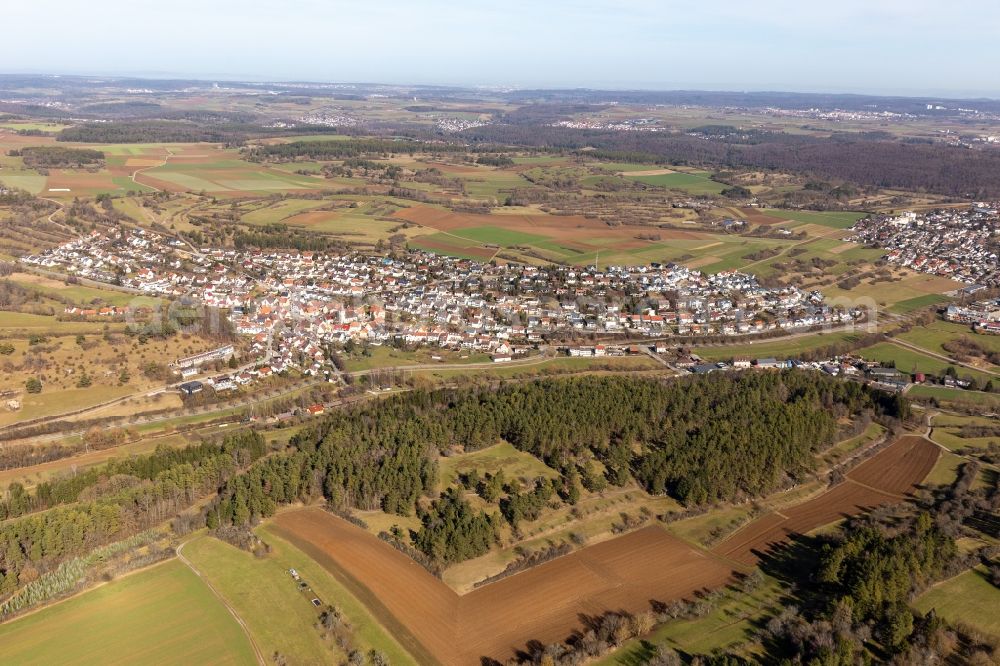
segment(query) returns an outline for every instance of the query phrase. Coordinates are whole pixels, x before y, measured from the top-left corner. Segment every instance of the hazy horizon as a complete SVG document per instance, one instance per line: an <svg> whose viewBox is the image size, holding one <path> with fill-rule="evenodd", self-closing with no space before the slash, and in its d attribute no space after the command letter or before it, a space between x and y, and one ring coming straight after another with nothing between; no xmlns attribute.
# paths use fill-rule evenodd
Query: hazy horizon
<svg viewBox="0 0 1000 666"><path fill-rule="evenodd" d="M0 45L0 67L6 73L266 81L354 82L472 87L765 91L1000 98L1000 83L993 74L1000 60L988 36L1000 32L1000 7L967 0L954 0L945 10L931 0L846 0L834 8L805 6L792 0L766 0L755 4L723 0L705 7L677 1L636 0L627 4L603 0L538 4L515 0L497 6L479 2L452 3L436 0L415 5L394 0L373 0L365 4L292 0L280 5L256 0L203 3L181 0L168 4L98 0L85 5L61 0L42 0L5 9L8 24L39 28L9 31Z"/></svg>

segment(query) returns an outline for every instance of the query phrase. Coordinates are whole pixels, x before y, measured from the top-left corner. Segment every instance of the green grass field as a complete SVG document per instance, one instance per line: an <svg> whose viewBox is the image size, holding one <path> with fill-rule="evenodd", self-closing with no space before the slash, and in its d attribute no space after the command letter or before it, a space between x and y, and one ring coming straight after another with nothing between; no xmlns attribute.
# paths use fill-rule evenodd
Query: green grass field
<svg viewBox="0 0 1000 666"><path fill-rule="evenodd" d="M959 469L965 461L959 456L949 452L942 452L942 453L935 465L924 480L924 484L945 486L954 483L957 478Z"/></svg>
<svg viewBox="0 0 1000 666"><path fill-rule="evenodd" d="M330 202L322 200L298 199L286 199L263 206L242 215L240 220L252 224L266 224L279 222L298 213L329 204Z"/></svg>
<svg viewBox="0 0 1000 666"><path fill-rule="evenodd" d="M817 211L795 210L765 209L762 212L768 215L786 220L819 225L837 229L845 229L851 227L857 221L867 216L866 212L844 211Z"/></svg>
<svg viewBox="0 0 1000 666"><path fill-rule="evenodd" d="M42 333L56 335L74 335L78 333L99 333L103 331L106 324L101 322L82 322L60 321L54 316L5 311L0 311L0 327L8 336L22 331L28 333ZM111 330L120 330L122 325L110 324Z"/></svg>
<svg viewBox="0 0 1000 666"><path fill-rule="evenodd" d="M633 176L626 173L625 177L634 180L653 186L682 190L691 194L719 194L728 186L710 179L711 173L706 171L688 173L684 172L645 176Z"/></svg>
<svg viewBox="0 0 1000 666"><path fill-rule="evenodd" d="M369 356L358 354L345 358L345 370L352 372L388 367L436 363L451 364L485 363L490 361L489 355L478 352L451 352L443 350L426 348L415 351L405 351L387 346L373 346L368 349ZM436 361L432 356L438 356L442 361Z"/></svg>
<svg viewBox="0 0 1000 666"><path fill-rule="evenodd" d="M467 375L474 372L478 378L494 379L565 374L571 373L602 372L606 370L623 372L634 371L663 370L663 366L648 357L644 356L594 358L580 357L564 357L552 358L530 363L506 364L498 364L483 368L469 369L413 370L412 372L435 380L448 380Z"/></svg>
<svg viewBox="0 0 1000 666"><path fill-rule="evenodd" d="M933 609L940 616L950 622L963 622L979 630L1000 638L1000 590L989 582L980 567L966 572L933 587L918 598L913 605L918 610L925 613Z"/></svg>
<svg viewBox="0 0 1000 666"><path fill-rule="evenodd" d="M204 583L180 561L172 560L103 586L0 626L0 663L21 665L120 664L152 663L185 666L192 664L257 664L256 658L248 639L234 619Z"/></svg>
<svg viewBox="0 0 1000 666"><path fill-rule="evenodd" d="M1000 394L995 394L964 390L934 385L918 385L911 388L907 394L912 398L933 398L943 403L956 403L973 405L993 410L1000 409Z"/></svg>
<svg viewBox="0 0 1000 666"><path fill-rule="evenodd" d="M30 131L35 130L50 133L56 133L70 126L69 125L58 123L34 122L23 122L14 121L10 122L0 122L0 128L10 129L17 131Z"/></svg>
<svg viewBox="0 0 1000 666"><path fill-rule="evenodd" d="M485 473L494 473L502 469L506 479L523 478L530 481L538 477L556 478L558 473L530 454L519 451L506 441L474 452L439 458L439 473L441 489L454 484L459 474L477 470L481 476Z"/></svg>
<svg viewBox="0 0 1000 666"><path fill-rule="evenodd" d="M781 585L775 578L765 577L764 584L753 593L742 593L727 587L724 595L713 611L704 617L688 620L676 620L661 625L648 637L627 641L623 646L596 662L596 666L632 666L645 663L654 655L656 645L666 645L690 654L709 654L715 651L731 652L748 657L753 657L754 637L758 630L758 620L780 611Z"/></svg>
<svg viewBox="0 0 1000 666"><path fill-rule="evenodd" d="M226 552L227 558L221 565L226 567L226 562L241 568L244 575L229 574L239 585L248 580L261 580L281 584L291 580L286 570L294 567L323 602L337 605L352 625L355 644L365 650L373 648L383 652L394 666L415 664L414 659L376 619L365 605L355 597L331 574L307 555L275 534L265 524L256 529L257 534L273 547L271 554L264 563L249 556L231 559L233 555L244 555L234 549ZM250 616L264 623L271 620L269 609L251 611L253 615L248 615L246 620L253 631ZM296 623L297 631L312 631L311 627ZM297 636L283 638L284 642L303 640ZM318 662L290 660L289 664ZM242 603L254 603L248 596Z"/></svg>
<svg viewBox="0 0 1000 666"><path fill-rule="evenodd" d="M974 332L966 325L942 321L936 321L928 325L915 327L910 330L897 336L901 339L927 350L940 354L950 354L943 346L947 342L965 337L987 350L1000 353L1000 336L978 334Z"/></svg>
<svg viewBox="0 0 1000 666"><path fill-rule="evenodd" d="M136 389L128 386L116 386L96 385L86 388L75 388L60 390L44 390L44 383L42 393L30 394L25 393L21 396L22 408L16 412L0 412L0 424L6 424L82 409L131 394Z"/></svg>
<svg viewBox="0 0 1000 666"><path fill-rule="evenodd" d="M788 358L795 358L804 352L833 344L850 341L856 339L856 334L843 332L825 334L820 333L784 340L764 341L731 345L704 347L698 347L693 351L704 359L713 361L730 359L735 356L748 356L752 358L773 357L781 359Z"/></svg>
<svg viewBox="0 0 1000 666"><path fill-rule="evenodd" d="M907 314L916 310L943 303L951 300L947 297L939 294L927 294L906 299L893 304L890 308L892 312L900 314Z"/></svg>
<svg viewBox="0 0 1000 666"><path fill-rule="evenodd" d="M321 609L314 607L306 594L298 590L295 582L287 572L288 568L297 568L323 602L336 605L344 611L358 602L345 599L346 595L326 572L298 553L287 543L267 538L273 549L270 557L261 559L211 537L198 537L185 546L183 552L237 611L266 655L280 653L292 664L311 664L343 662L347 657L334 641L323 638L315 626ZM385 652L393 650L392 663L407 663L409 659L392 639L377 630L366 615L352 614L349 619L360 631L358 647L365 651L373 647Z"/></svg>
<svg viewBox="0 0 1000 666"><path fill-rule="evenodd" d="M943 360L926 355L888 342L884 342L859 350L858 354L869 360L876 360L883 363L893 362L896 368L905 373L922 372L941 376L951 364ZM959 377L975 377L981 384L991 379L989 375L960 366L955 366Z"/></svg>
<svg viewBox="0 0 1000 666"><path fill-rule="evenodd" d="M161 302L157 299L139 296L135 294L109 289L103 289L82 285L61 284L55 285L47 281L43 283L35 282L31 276L19 280L16 273L10 280L27 289L46 295L50 295L68 299L74 303L81 305L89 305L95 302L115 306L136 305L148 306Z"/></svg>
<svg viewBox="0 0 1000 666"><path fill-rule="evenodd" d="M482 226L466 228L452 232L455 235L481 243L499 245L505 247L524 245L530 245L546 241L546 237L509 230L494 226Z"/></svg>

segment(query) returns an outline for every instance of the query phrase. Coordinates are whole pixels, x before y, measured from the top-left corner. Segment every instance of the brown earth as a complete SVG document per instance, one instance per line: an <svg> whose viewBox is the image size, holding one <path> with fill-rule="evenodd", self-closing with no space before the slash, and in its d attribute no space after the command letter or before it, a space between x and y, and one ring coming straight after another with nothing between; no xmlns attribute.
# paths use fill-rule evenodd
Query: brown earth
<svg viewBox="0 0 1000 666"><path fill-rule="evenodd" d="M748 566L754 565L763 553L798 534L802 534L845 517L859 514L881 504L898 502L907 494L911 493L932 469L939 455L939 448L922 437L912 435L901 438L875 456L861 464L849 473L844 481L816 498L795 506L767 514L750 523L713 548L714 553Z"/></svg>
<svg viewBox="0 0 1000 666"><path fill-rule="evenodd" d="M657 234L661 240L680 239L690 240L708 238L706 234L682 230L642 226L611 226L599 220L576 215L551 215L509 214L488 215L471 213L460 213L428 206L414 206L394 212L394 217L441 231L453 231L466 228L484 226L495 226L526 233L546 236L557 241L575 241L591 239L620 239L621 247L616 243L607 249L630 249L636 241L636 235L643 233Z"/></svg>
<svg viewBox="0 0 1000 666"><path fill-rule="evenodd" d="M760 225L772 225L789 223L793 222L779 217L768 215L757 209L751 208L740 208L740 212L745 219L751 224Z"/></svg>
<svg viewBox="0 0 1000 666"><path fill-rule="evenodd" d="M697 592L720 587L733 579L734 570L755 565L763 551L808 531L881 504L898 502L924 479L937 460L939 449L923 437L905 436L849 473L845 481L812 500L758 518L710 551L701 551L654 525L586 548L460 595L402 553L366 531L315 507L284 512L273 518L274 531L304 551L339 578L422 663L481 664L486 656L503 662L537 640L543 645L568 639L591 618L609 611L642 612L654 603L693 597Z"/></svg>
<svg viewBox="0 0 1000 666"><path fill-rule="evenodd" d="M691 596L699 590L715 588L731 580L733 567L705 552L697 550L658 527L649 527L575 552L488 585L461 596L397 550L364 530L319 509L313 508L282 513L274 519L275 531L327 567L370 607L421 663L480 664L484 656L502 661L525 648L530 640L545 644L566 639L589 617L608 611L639 612L650 608L650 603Z"/></svg>
<svg viewBox="0 0 1000 666"><path fill-rule="evenodd" d="M46 185L46 189L68 189L72 192L92 190L114 190L119 187L113 183L109 174L96 173L59 169L50 169Z"/></svg>

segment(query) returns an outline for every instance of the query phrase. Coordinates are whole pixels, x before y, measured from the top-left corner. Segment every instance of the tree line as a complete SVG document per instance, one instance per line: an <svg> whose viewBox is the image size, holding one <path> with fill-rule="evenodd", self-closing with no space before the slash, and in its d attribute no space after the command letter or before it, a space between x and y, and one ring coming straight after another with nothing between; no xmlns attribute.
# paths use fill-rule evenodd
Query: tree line
<svg viewBox="0 0 1000 666"><path fill-rule="evenodd" d="M130 536L159 523L190 507L200 498L214 492L245 465L262 456L266 452L263 436L250 430L229 435L221 445L204 445L191 452L182 451L174 453L161 451L129 461L116 462L95 477L87 476L93 483L80 490L72 484L49 486L50 498L54 487L78 500L74 504L57 505L47 510L14 518L0 525L0 595L9 593L34 580L66 559L84 554L98 547Z"/></svg>
<svg viewBox="0 0 1000 666"><path fill-rule="evenodd" d="M421 500L437 493L437 455L460 444L469 452L504 440L537 457L562 475L556 484L541 478L527 491L496 476L470 481L487 501L496 502L508 523L534 520L557 491L565 502L579 496L578 484L593 490L637 481L653 494L668 494L689 505L763 495L811 470L815 454L838 439L838 419L855 417L864 412L892 415L899 405L882 392L812 373L792 370L772 373L722 374L662 381L616 376L546 380L489 388L417 391L346 409L292 438L290 451L263 459L229 481L205 514L209 526L245 525L272 514L279 504L325 498L331 509L375 509L411 516ZM423 524L413 540L425 553L450 559L480 552L495 521L489 516L472 512L458 496L447 496L418 511Z"/></svg>

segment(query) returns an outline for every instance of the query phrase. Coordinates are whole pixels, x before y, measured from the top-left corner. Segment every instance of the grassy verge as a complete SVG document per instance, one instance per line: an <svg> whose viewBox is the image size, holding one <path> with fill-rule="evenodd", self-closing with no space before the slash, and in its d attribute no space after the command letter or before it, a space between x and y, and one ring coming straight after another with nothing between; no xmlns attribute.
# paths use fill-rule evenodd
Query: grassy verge
<svg viewBox="0 0 1000 666"><path fill-rule="evenodd" d="M259 536L272 546L271 554L265 563L268 567L250 567L251 580L256 584L265 581L281 584L291 580L285 570L294 567L309 584L323 602L337 605L352 624L355 643L365 650L374 648L386 654L393 665L416 664L415 660L375 618L366 606L354 596L324 568L303 552L279 537L266 524L256 529ZM246 555L251 564L259 563L252 556ZM268 620L272 614L265 612L263 619ZM299 625L299 632L307 631ZM267 576L263 580L255 575ZM243 566L249 566L244 560Z"/></svg>

